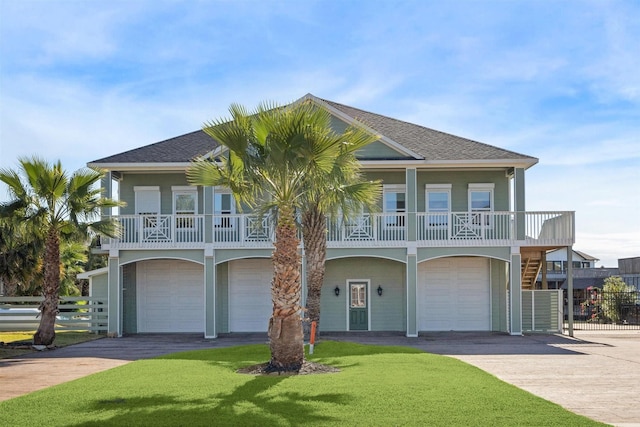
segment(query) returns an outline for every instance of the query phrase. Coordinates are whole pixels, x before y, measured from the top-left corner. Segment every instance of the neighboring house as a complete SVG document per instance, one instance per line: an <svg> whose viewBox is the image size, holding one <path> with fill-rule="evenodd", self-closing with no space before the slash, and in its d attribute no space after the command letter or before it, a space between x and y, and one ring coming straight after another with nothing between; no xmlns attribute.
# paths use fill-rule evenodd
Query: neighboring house
<svg viewBox="0 0 640 427"><path fill-rule="evenodd" d="M640 291L640 257L634 257L628 258L618 259L619 273L623 280L629 285L634 287Z"/></svg>
<svg viewBox="0 0 640 427"><path fill-rule="evenodd" d="M502 331L517 335L528 328L532 296L523 297L532 286L532 278L524 275L529 266L540 265L542 254L555 249L570 251L574 241L574 212L527 212L525 208L525 171L538 162L536 158L308 95L303 98L332 113L336 129L343 129L357 118L382 137L357 154L367 178L383 180L384 187L379 212L367 213L347 222L336 219L330 222L325 280L321 302L322 331L400 331L412 338L425 331ZM225 188L190 186L184 174L193 158L225 156L214 140L201 130L87 163L108 172L102 183L107 197L117 197L128 204L116 215L124 231L118 239L103 239L102 248L109 255L108 270L92 277L94 290L99 282L108 288L109 330L112 334L175 332L199 332L212 339L221 333L265 332L272 308L270 294L272 240L272 223L269 218L257 218L249 212L238 212L231 192ZM552 295L546 304L554 312L558 291L540 291Z"/></svg>
<svg viewBox="0 0 640 427"><path fill-rule="evenodd" d="M567 278L568 265L567 261L568 257L567 251L563 249L558 249L547 252L545 261L541 264L536 283L536 289L560 289ZM583 278L594 277L603 277L597 272L593 272L596 263L599 259L580 251L572 250L571 254L574 279L574 289L578 289L576 280L579 276ZM601 272L605 271L601 269Z"/></svg>

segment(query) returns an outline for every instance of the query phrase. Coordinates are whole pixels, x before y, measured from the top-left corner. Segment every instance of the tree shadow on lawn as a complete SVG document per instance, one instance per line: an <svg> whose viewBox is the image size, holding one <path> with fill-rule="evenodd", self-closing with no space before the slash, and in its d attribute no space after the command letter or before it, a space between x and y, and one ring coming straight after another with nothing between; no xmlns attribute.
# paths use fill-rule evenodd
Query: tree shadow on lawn
<svg viewBox="0 0 640 427"><path fill-rule="evenodd" d="M310 395L291 392L270 395L265 392L288 378L256 376L228 393L220 393L197 399L187 400L161 395L139 398L118 397L94 401L76 412L90 414L95 412L98 420L73 424L79 426L130 425L227 425L250 426L281 425L298 425L304 422L315 423L339 421L317 407L317 402L334 405L348 405L351 400L350 395L338 393ZM101 416L106 412L111 413L108 417Z"/></svg>
<svg viewBox="0 0 640 427"><path fill-rule="evenodd" d="M270 359L269 347L265 344L250 344L224 348L215 348L203 350L197 350L174 353L156 357L160 359L171 359L194 360L221 362L228 362L229 366L236 365L240 368L262 362L266 362ZM411 354L424 353L422 349L399 345L385 345L365 344L342 341L331 341L327 340L315 345L314 355L305 354L306 358L310 360L329 357L358 356L388 354Z"/></svg>

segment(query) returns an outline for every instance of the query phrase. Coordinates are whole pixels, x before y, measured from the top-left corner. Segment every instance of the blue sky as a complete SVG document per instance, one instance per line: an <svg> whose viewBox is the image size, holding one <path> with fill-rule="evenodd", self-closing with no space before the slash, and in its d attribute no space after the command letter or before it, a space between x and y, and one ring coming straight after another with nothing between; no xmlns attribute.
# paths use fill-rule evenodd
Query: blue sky
<svg viewBox="0 0 640 427"><path fill-rule="evenodd" d="M285 104L307 93L537 157L541 161L527 172L527 211L576 210L576 248L602 260L598 265L617 266L617 259L640 255L640 1L359 1L355 0L293 1L20 1L0 0L0 168L16 167L18 157L37 154L51 160L59 159L70 172L95 159L199 129L203 122L225 115L232 101L253 107L265 99ZM0 188L0 200L7 200L5 188Z"/></svg>

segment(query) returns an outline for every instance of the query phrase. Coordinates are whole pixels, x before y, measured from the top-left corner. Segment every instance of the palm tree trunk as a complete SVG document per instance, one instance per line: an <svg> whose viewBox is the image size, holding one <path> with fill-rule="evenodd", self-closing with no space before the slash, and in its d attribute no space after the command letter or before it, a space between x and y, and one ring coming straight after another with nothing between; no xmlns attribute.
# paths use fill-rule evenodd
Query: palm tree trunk
<svg viewBox="0 0 640 427"><path fill-rule="evenodd" d="M320 212L316 205L306 211L303 216L302 223L303 237L305 250L306 262L307 293L306 304L306 313L310 323L316 321L316 335L320 334L320 310L321 292L324 280L325 270L327 233L326 226L326 216Z"/></svg>
<svg viewBox="0 0 640 427"><path fill-rule="evenodd" d="M268 333L270 340L271 359L266 371L296 371L300 369L304 361L304 350L300 301L301 297L300 262L297 233L294 217L294 210L290 207L281 207L279 211L278 220L276 231L275 247L272 258L274 269L271 292L273 305L273 313L269 322Z"/></svg>
<svg viewBox="0 0 640 427"><path fill-rule="evenodd" d="M42 291L44 299L40 305L41 317L39 327L34 336L33 341L35 345L52 345L55 339L55 324L58 308L60 277L60 260L59 237L57 230L52 227L48 232L46 240L45 251L45 263L44 267L45 271Z"/></svg>

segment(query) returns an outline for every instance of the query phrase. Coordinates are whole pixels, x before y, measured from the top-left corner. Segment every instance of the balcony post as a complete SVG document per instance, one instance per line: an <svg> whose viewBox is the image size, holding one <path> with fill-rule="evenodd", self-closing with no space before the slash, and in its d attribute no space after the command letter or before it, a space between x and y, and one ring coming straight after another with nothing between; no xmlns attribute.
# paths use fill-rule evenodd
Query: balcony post
<svg viewBox="0 0 640 427"><path fill-rule="evenodd" d="M525 174L523 168L514 168L514 209L516 213L516 240L525 240L526 236L525 193Z"/></svg>
<svg viewBox="0 0 640 427"><path fill-rule="evenodd" d="M416 242L416 231L417 225L416 218L417 196L417 186L416 169L406 169L406 205L405 209L407 217L406 220L406 240L412 242Z"/></svg>
<svg viewBox="0 0 640 427"><path fill-rule="evenodd" d="M213 199L214 201L213 187L205 186L203 189L203 201L204 209L203 207L204 219L204 243L213 243Z"/></svg>

